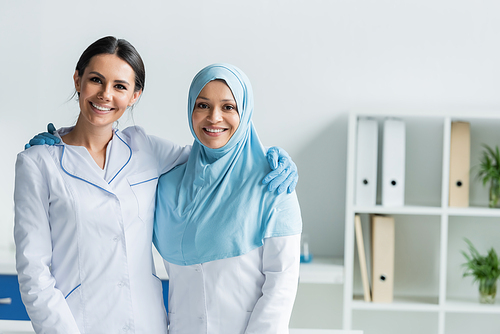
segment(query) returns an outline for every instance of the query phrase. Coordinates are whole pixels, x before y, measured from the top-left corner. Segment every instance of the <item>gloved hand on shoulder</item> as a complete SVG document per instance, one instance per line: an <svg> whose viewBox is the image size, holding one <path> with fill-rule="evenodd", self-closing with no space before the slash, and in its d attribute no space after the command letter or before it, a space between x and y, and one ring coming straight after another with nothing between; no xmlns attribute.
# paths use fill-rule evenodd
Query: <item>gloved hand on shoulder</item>
<svg viewBox="0 0 500 334"><path fill-rule="evenodd" d="M47 126L47 132L43 132L36 135L25 145L25 149L26 149L32 146L39 145L43 145L45 144L50 145L54 145L60 143L60 138L59 138L52 134L55 133L56 129L54 125L50 122Z"/></svg>
<svg viewBox="0 0 500 334"><path fill-rule="evenodd" d="M268 184L268 190L272 192L276 189L279 195L288 189L288 193L293 192L298 182L298 173L296 164L292 160L288 153L284 149L277 147L271 147L267 152L267 159L272 170L263 180L263 184Z"/></svg>

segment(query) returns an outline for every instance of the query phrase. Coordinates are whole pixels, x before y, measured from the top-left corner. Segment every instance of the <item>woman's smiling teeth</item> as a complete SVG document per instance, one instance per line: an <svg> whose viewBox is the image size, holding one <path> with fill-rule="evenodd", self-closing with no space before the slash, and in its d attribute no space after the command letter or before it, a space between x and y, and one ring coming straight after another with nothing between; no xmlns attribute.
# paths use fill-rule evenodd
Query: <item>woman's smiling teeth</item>
<svg viewBox="0 0 500 334"><path fill-rule="evenodd" d="M213 133L219 133L224 131L227 129L214 129L204 128L205 131Z"/></svg>
<svg viewBox="0 0 500 334"><path fill-rule="evenodd" d="M112 108L108 108L102 107L97 105L92 102L91 101L91 105L95 108L101 111L110 111L111 109Z"/></svg>

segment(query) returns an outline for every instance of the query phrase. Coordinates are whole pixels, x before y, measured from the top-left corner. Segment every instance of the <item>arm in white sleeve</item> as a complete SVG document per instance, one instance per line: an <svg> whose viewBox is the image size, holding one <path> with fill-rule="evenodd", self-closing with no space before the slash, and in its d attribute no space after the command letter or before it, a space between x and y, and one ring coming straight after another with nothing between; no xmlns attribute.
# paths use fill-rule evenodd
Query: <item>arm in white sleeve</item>
<svg viewBox="0 0 500 334"><path fill-rule="evenodd" d="M262 295L255 306L249 321L245 334L283 334L288 333L288 327L297 290L298 285L300 261L300 234L290 236L268 238L264 240L263 253L263 272L265 276L265 281L262 288Z"/></svg>
<svg viewBox="0 0 500 334"><path fill-rule="evenodd" d="M26 155L21 153L17 158L14 196L15 206L15 220L14 235L16 246L16 264L22 299L29 315L36 333L81 333L62 292L55 287L56 282L50 271L52 252L52 244L49 220L49 190L45 177L33 160Z"/></svg>
<svg viewBox="0 0 500 334"><path fill-rule="evenodd" d="M159 163L158 170L160 175L167 172L173 168L186 162L189 156L191 149L191 145L181 146L172 142L168 140L164 139L151 135L147 135L149 141L153 149L154 154L156 155Z"/></svg>

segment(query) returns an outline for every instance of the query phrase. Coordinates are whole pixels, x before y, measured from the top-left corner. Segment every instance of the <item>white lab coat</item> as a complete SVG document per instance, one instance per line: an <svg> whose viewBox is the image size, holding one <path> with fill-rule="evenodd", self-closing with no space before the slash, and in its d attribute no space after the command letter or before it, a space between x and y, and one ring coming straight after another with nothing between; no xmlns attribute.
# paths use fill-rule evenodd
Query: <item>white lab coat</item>
<svg viewBox="0 0 500 334"><path fill-rule="evenodd" d="M276 237L265 239L264 245L240 256L187 266L180 266L164 261L170 279L168 303L169 334L288 334L288 326L298 285L300 258L300 234L286 237Z"/></svg>
<svg viewBox="0 0 500 334"><path fill-rule="evenodd" d="M157 176L188 160L190 147L183 148L168 141L146 135L140 127L130 127L122 131L116 131L107 158L105 179L98 173L97 166L85 148L62 144L53 146L36 146L19 153L16 164L15 199L15 224L16 258L21 294L36 333L74 333L166 333L166 316L163 304L161 281L156 277L152 256L152 233ZM63 129L63 135L71 129Z"/></svg>

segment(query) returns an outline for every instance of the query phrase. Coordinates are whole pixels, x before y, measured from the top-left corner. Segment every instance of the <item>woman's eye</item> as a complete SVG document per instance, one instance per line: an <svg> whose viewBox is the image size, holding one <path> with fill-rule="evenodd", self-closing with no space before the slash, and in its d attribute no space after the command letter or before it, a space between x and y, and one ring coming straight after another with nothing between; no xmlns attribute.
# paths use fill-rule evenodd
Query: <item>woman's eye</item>
<svg viewBox="0 0 500 334"><path fill-rule="evenodd" d="M198 106L198 108L203 109L209 108L208 107L208 105L204 103L199 103Z"/></svg>
<svg viewBox="0 0 500 334"><path fill-rule="evenodd" d="M235 110L237 109L232 105L228 105L223 108L228 111Z"/></svg>
<svg viewBox="0 0 500 334"><path fill-rule="evenodd" d="M90 80L97 83L101 83L101 79L97 77L92 77Z"/></svg>
<svg viewBox="0 0 500 334"><path fill-rule="evenodd" d="M117 89L122 90L126 90L126 87L122 85L119 84L115 86Z"/></svg>

